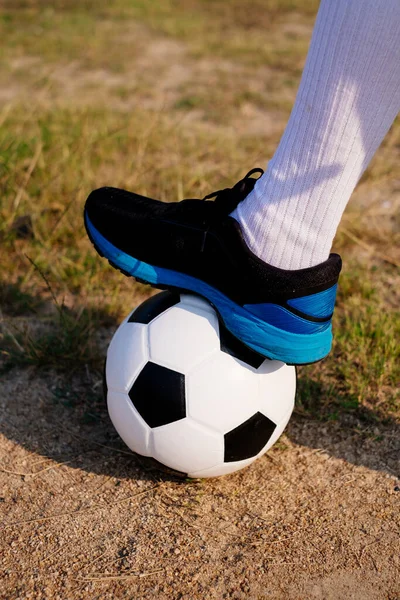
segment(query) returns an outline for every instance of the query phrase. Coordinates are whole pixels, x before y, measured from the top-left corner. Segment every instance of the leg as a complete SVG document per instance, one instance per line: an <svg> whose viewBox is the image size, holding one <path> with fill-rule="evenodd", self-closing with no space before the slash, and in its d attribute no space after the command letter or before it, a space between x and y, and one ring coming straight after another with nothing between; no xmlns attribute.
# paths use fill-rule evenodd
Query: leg
<svg viewBox="0 0 400 600"><path fill-rule="evenodd" d="M258 181L254 189L232 214L240 224L247 243L254 253L266 262L284 269L299 269L319 264L327 259L338 224L352 192L400 109L400 0L322 0L316 22L308 55L296 101L284 134L265 174Z"/></svg>

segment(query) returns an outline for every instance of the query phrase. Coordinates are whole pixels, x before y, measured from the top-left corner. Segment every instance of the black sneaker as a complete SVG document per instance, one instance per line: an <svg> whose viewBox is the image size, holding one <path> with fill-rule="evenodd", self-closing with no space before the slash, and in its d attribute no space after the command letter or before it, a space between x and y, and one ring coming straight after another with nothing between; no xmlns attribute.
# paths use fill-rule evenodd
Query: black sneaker
<svg viewBox="0 0 400 600"><path fill-rule="evenodd" d="M99 254L106 257L113 266L143 282L162 288L175 289L203 296L213 305L228 329L242 342L264 356L291 364L303 364L318 361L329 353L332 341L331 322L341 264L340 256L332 253L327 261L317 266L294 271L279 269L260 260L246 245L238 222L229 215L253 188L256 181L251 175L262 170L253 169L233 187L213 193L201 200L186 200L175 203L165 203L119 189L106 187L93 191L87 199L84 216L87 233Z"/></svg>

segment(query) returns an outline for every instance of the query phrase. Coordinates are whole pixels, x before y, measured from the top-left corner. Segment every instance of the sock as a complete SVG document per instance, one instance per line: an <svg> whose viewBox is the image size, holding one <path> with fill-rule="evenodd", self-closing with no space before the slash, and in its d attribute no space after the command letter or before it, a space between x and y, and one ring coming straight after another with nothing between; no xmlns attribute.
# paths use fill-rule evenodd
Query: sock
<svg viewBox="0 0 400 600"><path fill-rule="evenodd" d="M328 258L335 233L346 205L353 190L400 109L400 0L322 0L317 17L303 74L294 107L280 143L264 174L257 182L254 189L232 214L241 226L246 241L253 252L266 262L284 269L299 269L319 264Z"/></svg>

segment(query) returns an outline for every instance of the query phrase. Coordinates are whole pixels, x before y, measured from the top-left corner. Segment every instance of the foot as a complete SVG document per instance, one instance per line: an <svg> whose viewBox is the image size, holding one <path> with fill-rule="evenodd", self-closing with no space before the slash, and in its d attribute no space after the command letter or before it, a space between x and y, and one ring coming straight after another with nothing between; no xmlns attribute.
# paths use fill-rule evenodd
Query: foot
<svg viewBox="0 0 400 600"><path fill-rule="evenodd" d="M341 264L340 256L332 253L328 260L316 266L299 270L286 270L277 268L262 261L250 251L243 238L239 223L229 215L253 188L256 181L251 175L262 170L253 169L233 187L209 195L202 200L186 200L176 203L164 203L119 189L107 187L93 191L87 199L84 215L87 232L98 253L106 257L113 266L143 282L149 283L159 288L176 289L203 296L212 304L231 333L246 345L268 358L280 360L289 364L305 364L320 360L330 352L332 340L331 322Z"/></svg>

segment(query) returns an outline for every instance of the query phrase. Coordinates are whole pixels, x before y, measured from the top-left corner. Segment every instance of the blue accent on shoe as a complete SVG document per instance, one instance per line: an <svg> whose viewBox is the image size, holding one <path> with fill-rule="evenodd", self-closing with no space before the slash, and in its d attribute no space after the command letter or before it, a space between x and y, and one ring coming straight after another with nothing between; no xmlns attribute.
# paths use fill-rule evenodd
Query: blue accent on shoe
<svg viewBox="0 0 400 600"><path fill-rule="evenodd" d="M85 213L86 225L93 242L102 254L116 266L132 275L155 285L159 284L183 289L206 298L216 309L231 333L245 344L260 354L269 358L279 360L289 364L301 364L312 363L325 357L330 352L332 341L331 323L325 330L306 334L286 331L267 322L245 308L240 306L232 301L218 290L204 282L194 277L168 269L153 266L137 259L120 250L107 240L94 226Z"/></svg>
<svg viewBox="0 0 400 600"><path fill-rule="evenodd" d="M337 284L321 292L299 298L287 300L287 304L306 314L314 317L327 318L331 316L333 312L336 298Z"/></svg>
<svg viewBox="0 0 400 600"><path fill-rule="evenodd" d="M328 329L331 321L319 322L314 322L294 314L284 307L282 306L270 303L264 303L262 304L244 305L245 309L267 322L286 331L301 334L311 334L324 331Z"/></svg>

